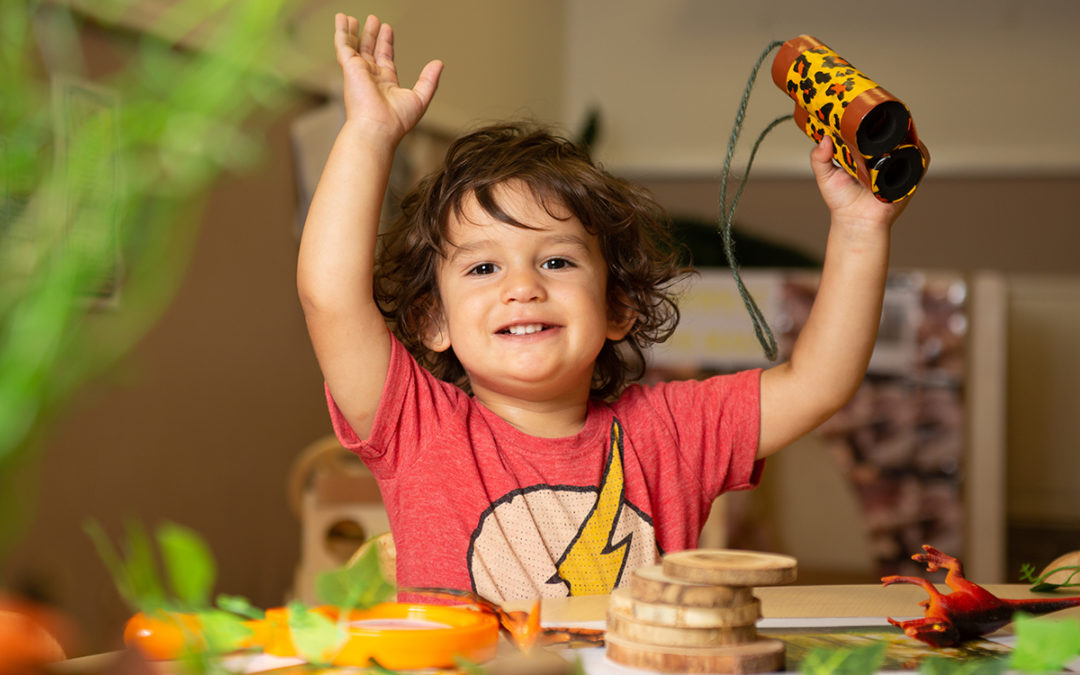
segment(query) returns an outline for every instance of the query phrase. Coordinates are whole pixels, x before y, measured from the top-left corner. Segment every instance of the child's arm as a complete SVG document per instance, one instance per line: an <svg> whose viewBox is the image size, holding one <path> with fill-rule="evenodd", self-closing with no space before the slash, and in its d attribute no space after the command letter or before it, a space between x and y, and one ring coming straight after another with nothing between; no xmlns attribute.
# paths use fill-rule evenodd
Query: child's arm
<svg viewBox="0 0 1080 675"><path fill-rule="evenodd" d="M831 213L831 221L820 285L807 322L797 339L789 360L764 372L761 381L761 426L758 458L769 455L809 432L830 417L852 397L862 381L875 343L881 312L888 264L890 228L906 201L899 205L880 202L863 186L831 162L831 141L827 138L811 153L811 162L820 191Z"/></svg>
<svg viewBox="0 0 1080 675"><path fill-rule="evenodd" d="M374 300L372 280L376 234L394 151L401 139L420 119L434 95L443 64L435 60L426 65L413 89L399 87L394 61L392 28L370 15L361 30L356 18L338 14L335 18L335 50L343 71L346 120L336 139L314 195L306 221L299 252L297 276L298 291L314 350L327 384L339 407L360 438L367 437L383 386L389 362L390 342L385 323Z"/></svg>

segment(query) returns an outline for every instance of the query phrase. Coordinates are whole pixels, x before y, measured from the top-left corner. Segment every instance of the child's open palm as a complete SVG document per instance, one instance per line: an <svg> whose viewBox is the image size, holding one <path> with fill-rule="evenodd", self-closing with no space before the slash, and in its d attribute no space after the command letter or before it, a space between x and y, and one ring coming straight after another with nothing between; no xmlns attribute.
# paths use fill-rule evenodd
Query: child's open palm
<svg viewBox="0 0 1080 675"><path fill-rule="evenodd" d="M426 110L434 95L443 66L441 61L431 61L424 67L412 89L400 87L394 59L393 30L389 24L381 23L377 17L368 15L361 32L358 18L339 13L335 17L335 47L337 58L344 74L344 97L347 119L363 121L374 129L387 134L396 142L415 126Z"/></svg>

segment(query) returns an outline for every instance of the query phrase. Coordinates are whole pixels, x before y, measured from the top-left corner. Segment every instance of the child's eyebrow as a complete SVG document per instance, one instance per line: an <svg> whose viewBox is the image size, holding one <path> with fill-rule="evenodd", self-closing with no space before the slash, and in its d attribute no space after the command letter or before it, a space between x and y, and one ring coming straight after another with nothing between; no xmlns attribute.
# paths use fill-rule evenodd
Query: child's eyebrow
<svg viewBox="0 0 1080 675"><path fill-rule="evenodd" d="M497 240L488 238L458 244L453 242L448 242L451 251L447 257L447 262L452 263L461 258L498 246ZM576 234L554 233L544 237L546 245L569 245L580 249L586 252L590 251L587 239Z"/></svg>
<svg viewBox="0 0 1080 675"><path fill-rule="evenodd" d="M578 247L587 251L589 248L588 242L585 238L575 234L557 234L549 237L549 243L556 244L567 244L573 246Z"/></svg>
<svg viewBox="0 0 1080 675"><path fill-rule="evenodd" d="M451 263L462 257L467 256L491 246L492 240L482 240L461 244L457 244L453 242L447 242L451 251L446 260Z"/></svg>

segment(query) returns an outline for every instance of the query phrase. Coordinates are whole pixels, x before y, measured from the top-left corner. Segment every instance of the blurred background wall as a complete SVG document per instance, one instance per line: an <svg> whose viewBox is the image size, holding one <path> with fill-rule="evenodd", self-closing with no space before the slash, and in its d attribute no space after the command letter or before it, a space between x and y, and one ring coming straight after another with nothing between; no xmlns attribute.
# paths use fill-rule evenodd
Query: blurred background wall
<svg viewBox="0 0 1080 675"><path fill-rule="evenodd" d="M26 469L25 530L3 565L8 580L38 588L88 628L87 651L115 646L126 613L81 527L86 516L96 517L115 531L128 515L152 523L167 517L206 535L220 563L220 588L267 607L284 601L298 560L299 527L284 501L288 469L302 447L329 432L318 369L309 346L294 287L298 193L290 128L297 119L336 97L337 77L331 46L332 12L379 13L396 25L399 71L409 83L427 58L443 58L448 67L425 125L440 134L454 133L487 119L528 116L577 130L590 110L598 110L602 126L596 156L611 170L647 184L674 213L714 220L720 170L733 116L751 66L768 41L810 32L906 101L933 157L930 173L894 232L893 267L1002 272L1018 297L1042 299L1048 287L1076 299L1076 195L1080 193L1080 134L1075 123L1080 80L1069 68L1080 6L1071 0L987 0L946 3L917 0L899 6L843 0L809 10L793 0L759 2L612 0L469 0L454 3L414 0L333 3L311 0L290 16L296 99L266 134L266 162L247 175L224 178L206 199L194 253L178 294L156 326L128 357L83 390L43 441L38 461ZM1061 475L1076 476L1072 448L1080 390L1076 377L1050 377L1080 371L1070 336L1080 332L1073 318L1055 319L1071 300L1009 327L1006 516L1028 532L1053 525L1070 537L1080 530L1080 495ZM736 216L744 230L820 256L827 218L806 167L811 143L791 125L768 138ZM115 26L88 17L79 29L90 73L99 75L122 63L139 31L168 31L153 21L155 0ZM743 151L766 121L791 109L763 70L745 125ZM829 580L865 579L859 568L838 571ZM195 33L182 41L191 49L207 48ZM1045 335L1065 335L1049 346L1038 342Z"/></svg>

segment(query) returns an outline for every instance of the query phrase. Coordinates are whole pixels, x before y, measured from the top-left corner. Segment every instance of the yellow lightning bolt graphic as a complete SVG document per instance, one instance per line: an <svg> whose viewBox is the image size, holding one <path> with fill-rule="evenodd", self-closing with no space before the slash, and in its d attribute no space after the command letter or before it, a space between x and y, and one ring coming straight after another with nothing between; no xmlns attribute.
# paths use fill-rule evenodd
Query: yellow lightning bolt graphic
<svg viewBox="0 0 1080 675"><path fill-rule="evenodd" d="M571 595L604 594L611 592L619 581L630 545L630 535L616 543L611 542L623 500L624 486L621 427L615 419L611 432L611 451L595 506L556 565L557 573L552 580L565 582L569 586Z"/></svg>

